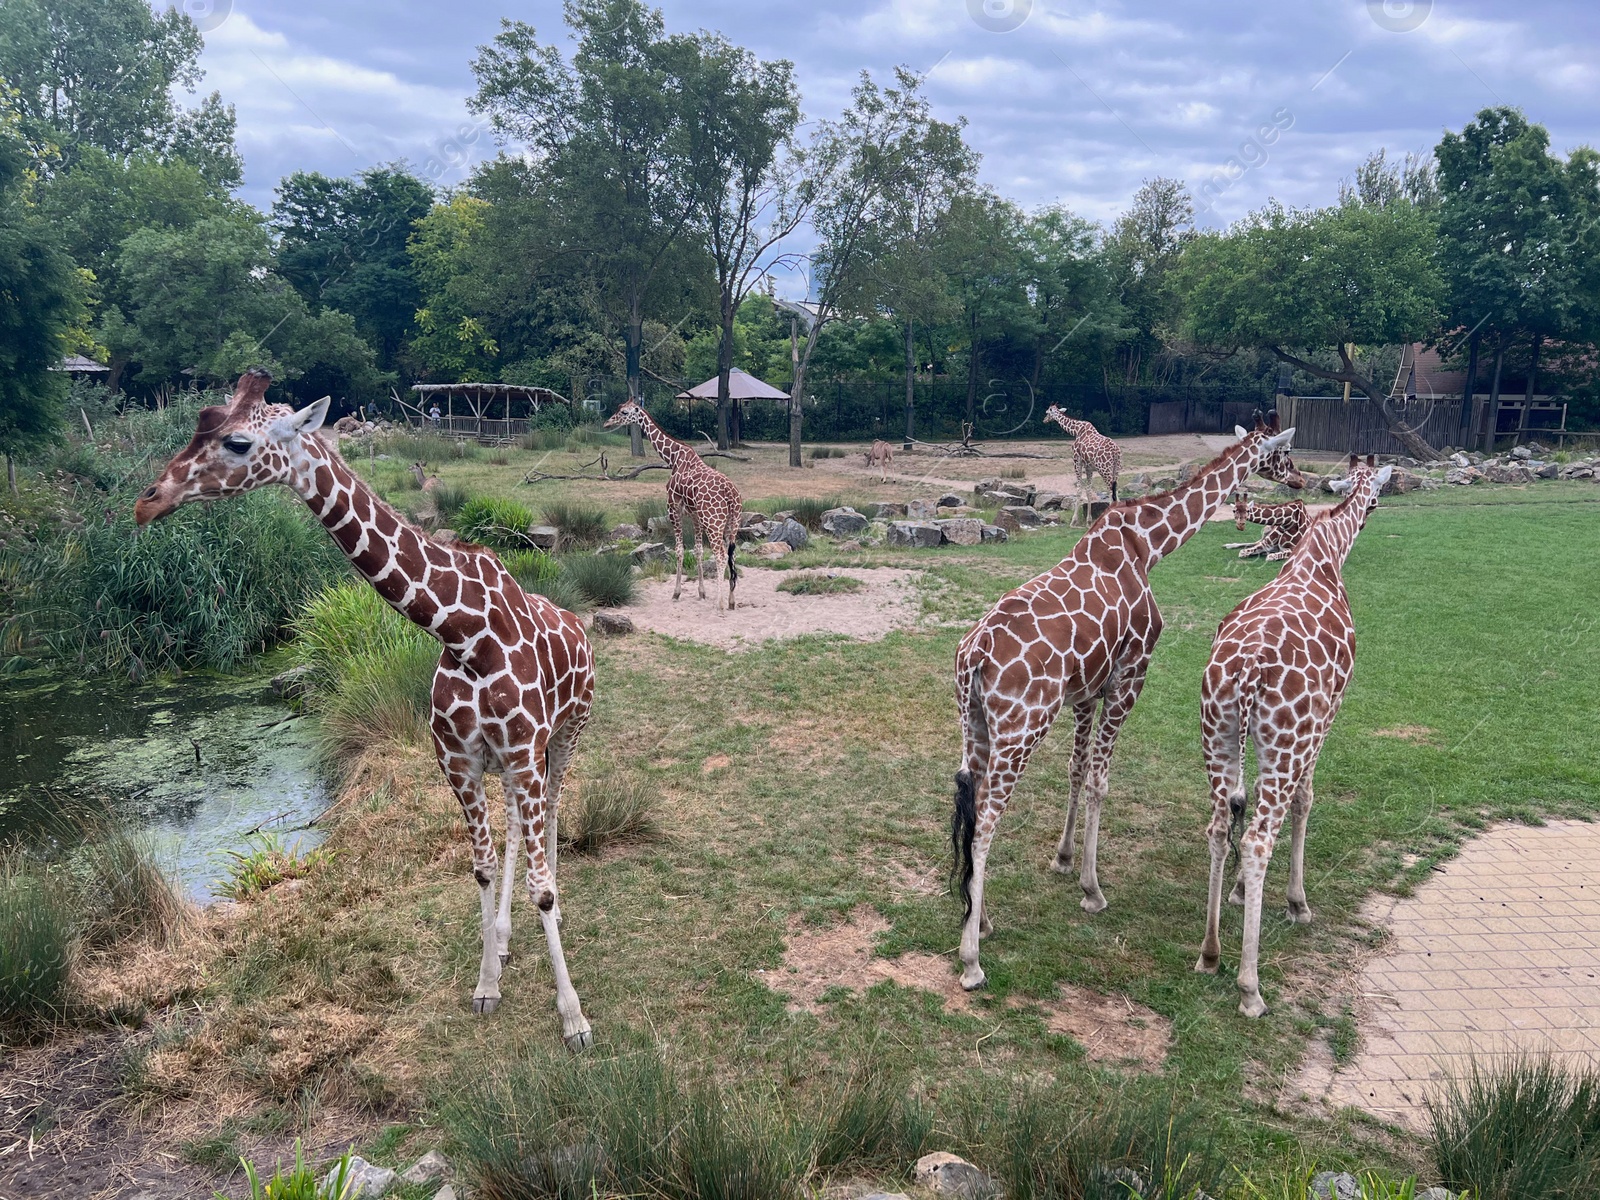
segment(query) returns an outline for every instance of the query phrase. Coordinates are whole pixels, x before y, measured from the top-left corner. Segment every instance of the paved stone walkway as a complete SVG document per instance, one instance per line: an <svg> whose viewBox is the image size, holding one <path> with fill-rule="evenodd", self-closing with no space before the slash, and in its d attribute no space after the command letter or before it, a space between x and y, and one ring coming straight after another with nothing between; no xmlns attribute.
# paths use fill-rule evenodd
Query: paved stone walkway
<svg viewBox="0 0 1600 1200"><path fill-rule="evenodd" d="M1356 1061L1327 1080L1326 1100L1336 1106L1355 1105L1385 1120L1420 1128L1425 1120L1424 1096L1448 1074L1464 1074L1471 1061L1509 1052L1544 1053L1578 1066L1600 1064L1600 825L1562 820L1542 827L1501 826L1472 841L1408 899L1385 898L1369 915L1390 928L1391 940L1362 970L1357 988L1361 1044Z"/></svg>

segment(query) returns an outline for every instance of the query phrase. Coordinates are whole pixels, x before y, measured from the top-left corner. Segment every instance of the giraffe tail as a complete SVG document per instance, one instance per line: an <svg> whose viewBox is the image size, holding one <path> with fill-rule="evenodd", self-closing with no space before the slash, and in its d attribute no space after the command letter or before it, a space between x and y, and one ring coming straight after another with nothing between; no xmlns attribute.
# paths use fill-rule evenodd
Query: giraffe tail
<svg viewBox="0 0 1600 1200"><path fill-rule="evenodd" d="M734 561L736 542L731 540L727 545L726 554L726 558L729 575L730 585L737 582L739 574Z"/></svg>
<svg viewBox="0 0 1600 1200"><path fill-rule="evenodd" d="M977 820L976 783L971 769L964 767L955 776L954 809L951 822L951 835L953 854L951 886L958 889L964 905L963 924L969 919L972 911L971 883L975 873L973 850ZM964 703L968 705L966 726L970 730L972 721L985 722L986 718L977 677L975 673Z"/></svg>
<svg viewBox="0 0 1600 1200"><path fill-rule="evenodd" d="M1241 841L1248 815L1248 797L1244 779L1245 769L1245 745L1249 734L1257 685L1257 668L1253 657L1244 673L1244 681L1240 688L1241 705L1238 750L1238 768L1235 787L1229 792L1230 826L1229 830L1230 864L1237 866L1241 856Z"/></svg>

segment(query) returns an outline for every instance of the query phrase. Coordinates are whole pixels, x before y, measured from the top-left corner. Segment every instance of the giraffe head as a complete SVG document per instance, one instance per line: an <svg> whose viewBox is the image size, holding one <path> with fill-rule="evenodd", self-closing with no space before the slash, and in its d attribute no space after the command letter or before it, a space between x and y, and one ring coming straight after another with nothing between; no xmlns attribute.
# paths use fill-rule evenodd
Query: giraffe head
<svg viewBox="0 0 1600 1200"><path fill-rule="evenodd" d="M644 425L647 415L642 406L635 400L630 398L622 404L616 412L604 422L603 428L613 428L624 425Z"/></svg>
<svg viewBox="0 0 1600 1200"><path fill-rule="evenodd" d="M1248 494L1241 490L1234 495L1234 514L1236 527L1240 532L1246 529L1249 500Z"/></svg>
<svg viewBox="0 0 1600 1200"><path fill-rule="evenodd" d="M1257 436L1261 439L1259 448L1260 462L1253 468L1255 473L1295 489L1304 488L1304 478L1295 466L1290 455L1294 428L1279 432L1280 419L1275 409L1264 418L1258 410L1255 420L1255 428L1249 432L1242 426L1235 426L1235 433L1242 440Z"/></svg>
<svg viewBox="0 0 1600 1200"><path fill-rule="evenodd" d="M241 376L229 404L202 408L191 442L171 460L159 478L139 495L135 507L135 521L141 526L161 518L193 499L209 500L240 494L268 484L290 482L294 462L302 455L301 439L313 435L322 424L330 404L327 396L298 411L283 405L268 405L263 398L272 376L258 367Z"/></svg>
<svg viewBox="0 0 1600 1200"><path fill-rule="evenodd" d="M1331 481L1330 486L1336 494L1346 497L1345 504L1365 494L1367 498L1360 514L1359 527L1364 526L1367 517L1377 505L1380 491L1388 482L1394 470L1392 464L1377 469L1374 456L1369 454L1364 461L1356 454L1352 454L1345 479Z"/></svg>
<svg viewBox="0 0 1600 1200"><path fill-rule="evenodd" d="M1076 437L1085 423L1068 417L1058 405L1050 405L1043 417L1044 422L1052 422L1058 424L1064 431Z"/></svg>

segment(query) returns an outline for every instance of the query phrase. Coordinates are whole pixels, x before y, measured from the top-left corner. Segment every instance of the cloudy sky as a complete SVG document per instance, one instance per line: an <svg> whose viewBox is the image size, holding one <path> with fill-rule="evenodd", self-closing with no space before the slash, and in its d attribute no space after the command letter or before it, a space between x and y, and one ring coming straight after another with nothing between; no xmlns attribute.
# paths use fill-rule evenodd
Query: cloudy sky
<svg viewBox="0 0 1600 1200"><path fill-rule="evenodd" d="M1515 104L1549 128L1557 151L1600 142L1600 7L1589 0L1372 0L1235 0L1231 3L1122 3L1112 0L834 0L776 6L728 0L670 0L662 6L669 30L714 29L768 58L794 61L808 116L835 115L862 69L881 75L900 63L923 73L938 116L966 117L985 181L1027 206L1058 201L1093 219L1114 219L1143 177L1176 175L1202 197L1202 224L1224 224L1273 196L1292 204L1327 203L1341 179L1372 149L1423 150L1488 104ZM298 167L342 175L401 158L445 186L462 183L471 163L495 152L491 137L465 110L474 48L492 38L503 15L532 22L543 38L563 39L560 0L456 0L397 4L390 0L181 0L206 31L205 84L237 107L248 200L265 207L280 176Z"/></svg>

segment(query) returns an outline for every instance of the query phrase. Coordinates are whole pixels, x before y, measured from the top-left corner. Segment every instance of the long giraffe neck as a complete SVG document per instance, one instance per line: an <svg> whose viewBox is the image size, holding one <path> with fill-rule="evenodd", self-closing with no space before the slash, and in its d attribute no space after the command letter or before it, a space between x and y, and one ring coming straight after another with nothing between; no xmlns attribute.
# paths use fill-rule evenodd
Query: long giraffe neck
<svg viewBox="0 0 1600 1200"><path fill-rule="evenodd" d="M1370 502L1367 484L1363 481L1336 507L1316 520L1300 545L1301 552L1295 556L1314 568L1327 567L1339 576L1361 528L1366 507Z"/></svg>
<svg viewBox="0 0 1600 1200"><path fill-rule="evenodd" d="M1290 504L1280 505L1267 505L1251 502L1246 509L1246 520L1268 526L1287 527L1299 524L1303 518L1303 505Z"/></svg>
<svg viewBox="0 0 1600 1200"><path fill-rule="evenodd" d="M458 647L444 618L469 603L467 588L457 576L456 556L401 519L318 435L302 437L302 455L296 456L290 485L328 530L358 572L369 581L388 604L453 650L469 649L465 641Z"/></svg>
<svg viewBox="0 0 1600 1200"><path fill-rule="evenodd" d="M650 416L640 409L640 424L651 443L664 462L668 463L675 474L689 457L698 461L699 457L690 446L669 437Z"/></svg>
<svg viewBox="0 0 1600 1200"><path fill-rule="evenodd" d="M1193 479L1172 490L1133 502L1133 525L1142 533L1150 548L1150 565L1176 550L1200 529L1212 513L1242 485L1252 472L1258 460L1261 434L1251 432L1244 440L1228 449L1201 469Z"/></svg>

